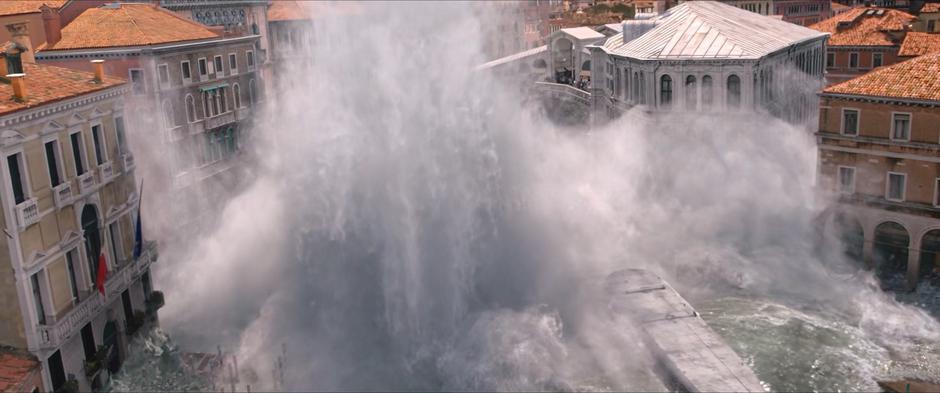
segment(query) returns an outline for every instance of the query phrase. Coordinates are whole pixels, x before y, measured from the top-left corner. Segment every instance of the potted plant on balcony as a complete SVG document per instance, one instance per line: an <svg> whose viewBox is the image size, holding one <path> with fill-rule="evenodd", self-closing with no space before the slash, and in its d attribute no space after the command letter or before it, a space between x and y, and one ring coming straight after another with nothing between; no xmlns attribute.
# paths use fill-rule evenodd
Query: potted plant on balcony
<svg viewBox="0 0 940 393"><path fill-rule="evenodd" d="M54 391L57 393L79 393L79 384L77 380L73 374L68 374L68 380L60 386Z"/></svg>
<svg viewBox="0 0 940 393"><path fill-rule="evenodd" d="M101 344L90 359L86 359L84 368L89 381L93 381L100 372L104 364L108 354L108 348L102 345Z"/></svg>

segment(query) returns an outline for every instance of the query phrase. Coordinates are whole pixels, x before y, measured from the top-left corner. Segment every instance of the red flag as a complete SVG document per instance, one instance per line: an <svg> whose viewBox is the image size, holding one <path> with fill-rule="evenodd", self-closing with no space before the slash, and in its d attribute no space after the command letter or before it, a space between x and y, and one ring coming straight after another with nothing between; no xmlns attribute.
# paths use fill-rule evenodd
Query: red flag
<svg viewBox="0 0 940 393"><path fill-rule="evenodd" d="M99 258L98 263L97 275L96 280L96 286L101 295L105 295L105 282L107 278L107 266L104 252L102 251Z"/></svg>

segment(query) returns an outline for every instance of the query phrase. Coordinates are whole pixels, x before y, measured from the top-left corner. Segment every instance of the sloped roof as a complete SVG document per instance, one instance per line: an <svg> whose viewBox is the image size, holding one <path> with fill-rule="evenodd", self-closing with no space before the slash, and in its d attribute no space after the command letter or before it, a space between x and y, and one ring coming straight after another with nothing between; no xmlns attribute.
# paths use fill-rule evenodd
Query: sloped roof
<svg viewBox="0 0 940 393"><path fill-rule="evenodd" d="M889 46L896 45L888 33L904 31L908 25L914 22L915 17L905 12L893 9L871 8L862 7L851 10L809 26L813 29L832 34L827 45L832 46Z"/></svg>
<svg viewBox="0 0 940 393"><path fill-rule="evenodd" d="M24 71L26 75L27 99L24 103L13 99L13 89L9 83L0 83L0 115L49 103L109 88L126 83L123 79L105 76L103 83L94 83L92 73L54 66L24 62Z"/></svg>
<svg viewBox="0 0 940 393"><path fill-rule="evenodd" d="M293 0L280 0L278 1L273 1L267 11L267 18L269 22L286 21L303 20L310 19L311 16L309 8Z"/></svg>
<svg viewBox="0 0 940 393"><path fill-rule="evenodd" d="M940 101L940 53L931 53L889 66L876 69L868 73L841 83L833 85L824 89L823 93L845 94L878 97Z"/></svg>
<svg viewBox="0 0 940 393"><path fill-rule="evenodd" d="M621 36L614 36L603 45L609 52L617 55L641 59L688 59L721 58L756 59L793 44L824 36L824 34L801 26L761 15L719 2L711 1L684 2L651 20L656 25L637 38L625 43Z"/></svg>
<svg viewBox="0 0 940 393"><path fill-rule="evenodd" d="M58 9L69 0L6 0L4 1L0 1L0 16L5 16L32 13L39 13L42 5L47 5L52 8Z"/></svg>
<svg viewBox="0 0 940 393"><path fill-rule="evenodd" d="M120 3L119 6L105 6L86 10L62 30L62 39L53 45L39 48L44 51L97 48L141 46L195 40L218 38L217 34L200 24L180 17L173 13L151 4Z"/></svg>
<svg viewBox="0 0 940 393"><path fill-rule="evenodd" d="M940 34L934 34L919 32L910 32L907 33L898 53L899 56L918 56L930 53L940 52Z"/></svg>
<svg viewBox="0 0 940 393"><path fill-rule="evenodd" d="M940 3L927 3L921 8L920 13L935 13L940 12Z"/></svg>
<svg viewBox="0 0 940 393"><path fill-rule="evenodd" d="M605 37L604 35L596 31L589 27L574 27L570 28L559 29L563 32L574 37L579 40L586 40L601 39Z"/></svg>
<svg viewBox="0 0 940 393"><path fill-rule="evenodd" d="M22 391L31 387L23 385L32 375L41 373L41 365L35 357L29 354L21 354L9 349L4 348L0 355L0 391L5 392Z"/></svg>

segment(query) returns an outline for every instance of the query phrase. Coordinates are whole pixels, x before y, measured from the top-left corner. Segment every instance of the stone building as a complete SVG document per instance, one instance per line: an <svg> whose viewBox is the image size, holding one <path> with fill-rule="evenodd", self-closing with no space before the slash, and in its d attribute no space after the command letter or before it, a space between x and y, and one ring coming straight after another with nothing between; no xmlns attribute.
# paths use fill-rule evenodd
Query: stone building
<svg viewBox="0 0 940 393"><path fill-rule="evenodd" d="M135 175L135 160L128 148L125 99L131 88L122 79L106 76L99 60L95 74L35 63L25 22L8 26L14 41L5 45L0 65L0 111L0 203L6 236L0 236L0 257L9 267L0 271L0 344L30 352L43 364L42 379L43 391L54 391L68 384L85 392L100 387L109 373L118 370L126 354L127 334L133 331L145 310L154 311L149 265L157 258L152 245L142 245L139 257L135 254L135 226L139 196ZM107 273L99 271L103 257Z"/></svg>
<svg viewBox="0 0 940 393"><path fill-rule="evenodd" d="M271 43L269 57L273 67L274 83L290 83L289 81L290 69L295 68L302 69L311 65L313 60L311 47L314 43L314 25L313 17L314 9L305 3L291 0L273 2L267 11L268 29ZM279 77L287 77L281 82ZM284 91L277 87L276 91Z"/></svg>
<svg viewBox="0 0 940 393"><path fill-rule="evenodd" d="M844 230L848 254L866 262L867 267L874 267L886 287L912 289L928 275L935 285L940 283L940 145L940 53L933 53L882 68L848 81L828 87L822 93L817 137L819 152L819 181L821 186L840 194L840 203L832 209L832 219Z"/></svg>
<svg viewBox="0 0 940 393"><path fill-rule="evenodd" d="M894 64L904 59L899 59L898 52L906 34L915 20L914 16L903 11L892 9L864 7L853 9L813 25L810 28L831 34L826 55L826 84L841 82L881 66Z"/></svg>
<svg viewBox="0 0 940 393"><path fill-rule="evenodd" d="M831 3L827 0L773 0L773 15L780 15L783 21L805 26L809 26L830 17L831 13Z"/></svg>
<svg viewBox="0 0 940 393"><path fill-rule="evenodd" d="M602 44L590 46L593 84L590 90L595 122L618 116L620 112L638 105L653 111L762 110L792 122L805 121L817 106L814 93L792 90L822 82L826 34L719 2L692 1L681 4L656 17L647 20L625 21L621 34L609 38Z"/></svg>
<svg viewBox="0 0 940 393"><path fill-rule="evenodd" d="M940 3L926 3L919 10L917 21L913 24L912 29L917 32L934 33L940 33Z"/></svg>
<svg viewBox="0 0 940 393"><path fill-rule="evenodd" d="M212 200L238 186L242 165L238 166L254 109L263 98L257 51L259 35L223 37L205 27L152 4L120 3L87 10L61 30L61 39L44 46L37 55L38 62L80 69L87 69L89 59L106 58L105 69L107 73L129 79L131 90L126 106L136 114L134 127L148 143L134 146L152 191L169 193L165 199L178 202L164 208L151 224L166 228L179 227L183 223L200 221L200 216L214 212ZM165 214L172 208L178 211Z"/></svg>

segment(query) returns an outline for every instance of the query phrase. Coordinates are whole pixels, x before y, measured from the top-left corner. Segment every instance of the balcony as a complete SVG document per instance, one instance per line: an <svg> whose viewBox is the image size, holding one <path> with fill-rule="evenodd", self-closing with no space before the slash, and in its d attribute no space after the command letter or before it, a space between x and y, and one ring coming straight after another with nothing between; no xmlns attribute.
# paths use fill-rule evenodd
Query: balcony
<svg viewBox="0 0 940 393"><path fill-rule="evenodd" d="M85 195L89 194L95 190L96 182L92 171L88 171L78 177L79 189L81 195Z"/></svg>
<svg viewBox="0 0 940 393"><path fill-rule="evenodd" d="M105 284L106 299L95 292L87 295L74 307L59 318L48 316L45 324L38 324L38 349L56 349L80 331L79 330L96 316L105 311L107 305L121 296L122 292L138 279L158 257L155 242L150 242L145 245L142 255L137 261L118 266L114 272L109 272L109 277Z"/></svg>
<svg viewBox="0 0 940 393"><path fill-rule="evenodd" d="M16 205L15 210L18 224L21 230L26 228L40 221L40 217L37 200L36 198L30 198Z"/></svg>
<svg viewBox="0 0 940 393"><path fill-rule="evenodd" d="M204 124L204 120L199 120L197 121L189 124L189 134L192 135L196 135L204 132L205 130Z"/></svg>
<svg viewBox="0 0 940 393"><path fill-rule="evenodd" d="M236 116L234 111L229 111L224 113L205 119L205 129L209 130L224 126L230 124L236 123Z"/></svg>
<svg viewBox="0 0 940 393"><path fill-rule="evenodd" d="M53 188L53 193L55 206L60 209L68 205L72 202L72 190L70 181L66 181Z"/></svg>
<svg viewBox="0 0 940 393"><path fill-rule="evenodd" d="M251 113L251 109L248 107L244 107L236 110L237 121L241 122L242 121L243 121L249 117Z"/></svg>
<svg viewBox="0 0 940 393"><path fill-rule="evenodd" d="M98 166L99 174L101 179L101 183L104 184L108 182L114 178L114 172L113 167L111 162L106 162Z"/></svg>
<svg viewBox="0 0 940 393"><path fill-rule="evenodd" d="M136 165L133 154L129 153L125 153L122 157L122 164L124 173L128 173L136 168Z"/></svg>

